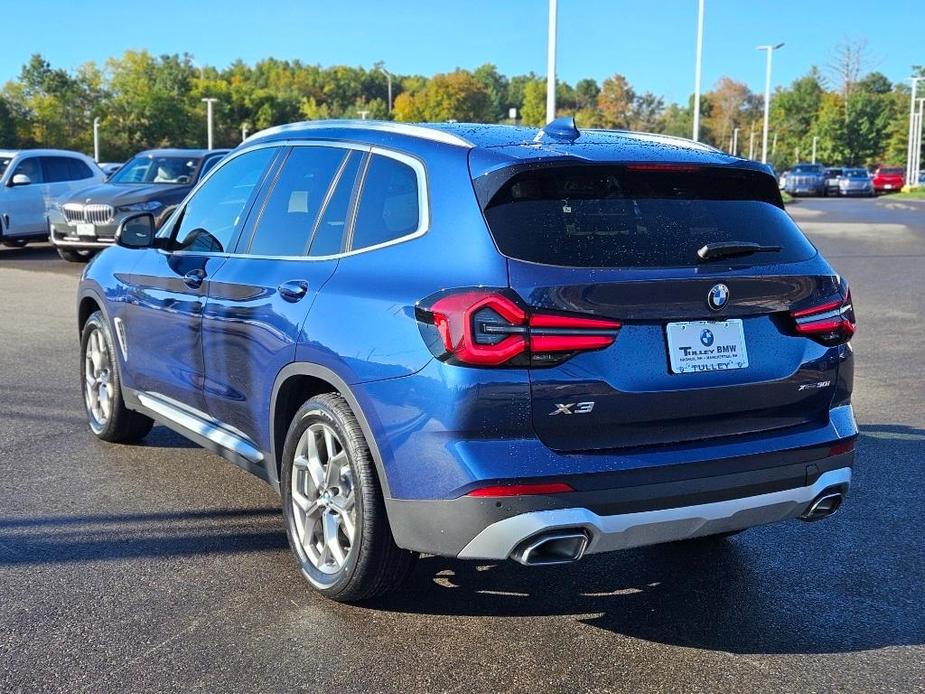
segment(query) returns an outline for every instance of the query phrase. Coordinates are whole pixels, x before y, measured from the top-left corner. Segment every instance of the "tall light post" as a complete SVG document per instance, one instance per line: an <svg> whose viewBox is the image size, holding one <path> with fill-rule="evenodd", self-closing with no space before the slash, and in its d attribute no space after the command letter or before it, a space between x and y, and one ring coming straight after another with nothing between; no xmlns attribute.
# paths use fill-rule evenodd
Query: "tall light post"
<svg viewBox="0 0 925 694"><path fill-rule="evenodd" d="M694 103L693 108L693 116L692 139L699 142L700 116L702 52L703 32L704 8L704 0L699 0L698 5L698 17L695 68Z"/></svg>
<svg viewBox="0 0 925 694"><path fill-rule="evenodd" d="M246 122L242 124L241 134L242 132L242 142L246 140L249 130L248 122L247 124Z"/></svg>
<svg viewBox="0 0 925 694"><path fill-rule="evenodd" d="M387 80L388 106L388 113L391 114L392 112L393 97L392 86L392 76L390 72L385 69L382 65L378 65L378 70L386 76Z"/></svg>
<svg viewBox="0 0 925 694"><path fill-rule="evenodd" d="M814 135L812 142L812 163L815 164L817 156L817 147L818 137Z"/></svg>
<svg viewBox="0 0 925 694"><path fill-rule="evenodd" d="M911 77L912 89L910 103L909 129L908 136L906 179L907 184L911 185L914 178L913 163L913 147L915 131L914 127L916 96L918 82L925 79L925 77Z"/></svg>
<svg viewBox="0 0 925 694"><path fill-rule="evenodd" d="M766 45L758 46L756 50L762 50L766 51L766 70L763 123L762 152L762 163L767 163L769 123L769 111L771 80L772 57L773 51L777 50L784 46L783 42L773 45Z"/></svg>
<svg viewBox="0 0 925 694"><path fill-rule="evenodd" d="M100 157L99 134L99 130L100 118L96 116L93 121L93 133L94 155L94 160L99 164Z"/></svg>
<svg viewBox="0 0 925 694"><path fill-rule="evenodd" d="M557 29L557 0L549 0L548 21L547 64L546 114L546 122L549 123L555 119L556 109L556 51Z"/></svg>
<svg viewBox="0 0 925 694"><path fill-rule="evenodd" d="M202 98L201 101L207 103L207 149L213 149L213 103L218 102L217 98L210 97L208 98Z"/></svg>
<svg viewBox="0 0 925 694"><path fill-rule="evenodd" d="M754 160L755 152L755 135L754 124L753 124L749 139L749 160Z"/></svg>
<svg viewBox="0 0 925 694"><path fill-rule="evenodd" d="M915 118L913 145L911 176L905 180L909 187L916 187L918 184L918 173L921 168L921 154L922 146L923 126L925 126L925 98L917 98L918 112Z"/></svg>
<svg viewBox="0 0 925 694"><path fill-rule="evenodd" d="M738 138L740 129L737 127L733 129L732 148L731 154L734 156L738 156L737 152L738 148Z"/></svg>

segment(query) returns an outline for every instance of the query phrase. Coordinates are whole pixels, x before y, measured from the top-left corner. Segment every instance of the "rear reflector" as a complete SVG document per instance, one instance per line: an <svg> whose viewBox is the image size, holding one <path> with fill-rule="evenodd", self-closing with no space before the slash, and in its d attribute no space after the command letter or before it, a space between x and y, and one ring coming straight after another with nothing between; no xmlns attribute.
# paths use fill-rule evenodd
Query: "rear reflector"
<svg viewBox="0 0 925 694"><path fill-rule="evenodd" d="M830 447L827 457L831 457L844 454L854 450L855 446L855 439L848 440L842 441Z"/></svg>
<svg viewBox="0 0 925 694"><path fill-rule="evenodd" d="M482 487L469 492L466 496L477 497L506 497L530 495L556 494L561 493L573 492L575 490L571 486L565 483L542 483L540 484L527 484L499 485Z"/></svg>

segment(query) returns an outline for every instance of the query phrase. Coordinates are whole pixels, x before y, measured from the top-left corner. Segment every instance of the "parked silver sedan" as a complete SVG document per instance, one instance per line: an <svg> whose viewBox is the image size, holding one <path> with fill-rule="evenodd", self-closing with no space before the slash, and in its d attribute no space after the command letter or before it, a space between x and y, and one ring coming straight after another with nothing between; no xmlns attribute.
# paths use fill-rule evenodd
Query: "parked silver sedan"
<svg viewBox="0 0 925 694"><path fill-rule="evenodd" d="M838 178L838 193L842 196L872 196L875 194L871 175L865 168L846 168Z"/></svg>

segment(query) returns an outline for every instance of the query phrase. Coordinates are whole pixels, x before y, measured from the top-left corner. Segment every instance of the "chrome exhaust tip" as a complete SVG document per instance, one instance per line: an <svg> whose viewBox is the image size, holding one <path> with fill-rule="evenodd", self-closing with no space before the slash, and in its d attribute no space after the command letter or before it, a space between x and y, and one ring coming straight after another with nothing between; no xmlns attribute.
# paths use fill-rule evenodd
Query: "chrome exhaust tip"
<svg viewBox="0 0 925 694"><path fill-rule="evenodd" d="M818 496L801 516L802 520L810 522L826 518L834 514L840 507L845 496L839 491L825 491Z"/></svg>
<svg viewBox="0 0 925 694"><path fill-rule="evenodd" d="M589 543L589 538L584 530L561 530L541 534L526 541L512 553L511 558L520 563L527 566L540 566L570 563L581 559Z"/></svg>

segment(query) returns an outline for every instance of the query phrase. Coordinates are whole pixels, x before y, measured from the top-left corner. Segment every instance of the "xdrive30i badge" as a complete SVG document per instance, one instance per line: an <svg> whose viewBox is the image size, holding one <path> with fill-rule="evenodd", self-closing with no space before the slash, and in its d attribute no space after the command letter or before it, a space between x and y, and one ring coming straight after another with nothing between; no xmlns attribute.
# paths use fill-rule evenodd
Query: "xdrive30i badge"
<svg viewBox="0 0 925 694"><path fill-rule="evenodd" d="M718 311L725 307L728 302L730 293L728 287L724 284L719 283L713 286L710 290L707 298L709 307L713 310Z"/></svg>

